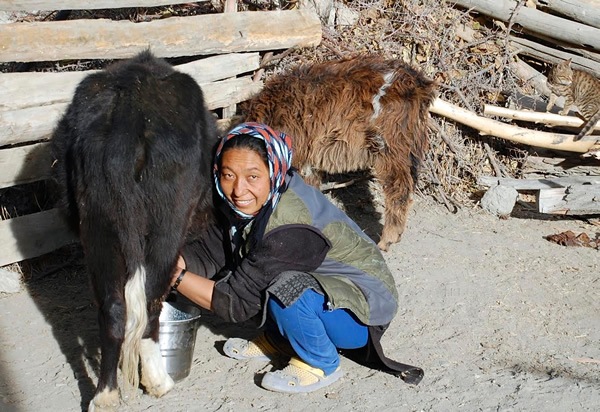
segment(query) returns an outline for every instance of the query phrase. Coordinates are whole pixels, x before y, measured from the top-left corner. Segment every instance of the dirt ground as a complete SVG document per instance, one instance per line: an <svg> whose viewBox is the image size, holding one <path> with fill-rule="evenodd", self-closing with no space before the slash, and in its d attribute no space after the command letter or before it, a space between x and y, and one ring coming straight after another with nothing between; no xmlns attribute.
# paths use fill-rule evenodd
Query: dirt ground
<svg viewBox="0 0 600 412"><path fill-rule="evenodd" d="M274 365L254 361L242 363L222 356L221 347L228 336L253 336L255 330L222 322L206 313L198 331L191 374L160 400L141 393L123 404L122 411L168 410L173 411L342 411L400 410L405 411L597 411L600 404L600 251L584 247L564 247L548 241L543 237L567 230L595 235L600 228L584 221L522 216L499 219L476 208L452 214L432 201L418 199L412 211L403 239L385 255L394 273L401 298L400 309L382 343L389 357L424 368L425 377L418 386L408 385L398 378L363 367L342 357L344 377L332 386L310 394L290 395L268 392L259 386L260 377ZM71 268L26 283L20 293L0 297L0 411L84 411L92 395L97 377L98 341L94 307L90 303L85 270L76 264ZM352 216L375 234L380 228L378 211L359 201L352 205L363 211Z"/></svg>

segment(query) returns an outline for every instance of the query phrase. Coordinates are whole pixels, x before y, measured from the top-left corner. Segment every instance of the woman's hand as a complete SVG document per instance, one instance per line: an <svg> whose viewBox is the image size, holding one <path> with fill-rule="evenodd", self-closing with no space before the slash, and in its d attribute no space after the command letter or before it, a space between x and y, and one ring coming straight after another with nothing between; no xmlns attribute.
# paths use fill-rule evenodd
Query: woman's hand
<svg viewBox="0 0 600 412"><path fill-rule="evenodd" d="M172 274L170 286L173 287L177 281L178 278L183 270L186 270L187 267L185 261L181 255L180 255L177 262L176 266Z"/></svg>
<svg viewBox="0 0 600 412"><path fill-rule="evenodd" d="M187 267L185 261L182 256L179 256L177 264L171 279L171 286L187 298L205 309L211 310L212 296L215 282L209 279L187 271Z"/></svg>

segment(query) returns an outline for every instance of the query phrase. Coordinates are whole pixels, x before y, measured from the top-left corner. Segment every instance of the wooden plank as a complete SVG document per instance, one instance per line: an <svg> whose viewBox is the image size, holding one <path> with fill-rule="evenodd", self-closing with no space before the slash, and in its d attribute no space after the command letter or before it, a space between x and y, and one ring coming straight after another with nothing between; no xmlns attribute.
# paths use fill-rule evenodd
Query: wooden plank
<svg viewBox="0 0 600 412"><path fill-rule="evenodd" d="M226 13L183 17L174 17L148 22L113 21L105 19L91 20L76 20L52 22L14 23L4 24L0 33L0 62L50 61L68 59L117 59L130 57L148 48L159 57L171 57L221 54L244 51L257 51L315 46L321 42L321 23L317 14L311 9Z"/></svg>
<svg viewBox="0 0 600 412"><path fill-rule="evenodd" d="M64 218L58 209L50 210L2 221L0 221L0 254L0 266L43 255L65 245L78 241L76 235L70 231Z"/></svg>
<svg viewBox="0 0 600 412"><path fill-rule="evenodd" d="M50 138L55 126L67 107L69 103L59 103L50 105L33 107L10 111L0 111L0 146L42 140ZM200 85L204 93L207 107L211 110L232 105L247 100L262 89L262 82L253 82L251 76L242 77L204 84Z"/></svg>
<svg viewBox="0 0 600 412"><path fill-rule="evenodd" d="M3 127L0 128L0 147L2 146L45 139L49 138L58 121L65 111L69 103L58 103L52 105L32 107L13 111L0 111L0 123Z"/></svg>
<svg viewBox="0 0 600 412"><path fill-rule="evenodd" d="M48 142L8 149L0 150L0 188L8 187L46 179L50 177L52 161Z"/></svg>
<svg viewBox="0 0 600 412"><path fill-rule="evenodd" d="M497 185L501 185L511 187L517 190L538 190L552 188L565 188L572 185L585 185L588 187L587 185L600 184L600 176L571 176L555 178L527 179L501 178L490 176L480 176L477 181L478 185L489 187Z"/></svg>
<svg viewBox="0 0 600 412"><path fill-rule="evenodd" d="M575 215L600 214L600 184L594 185L574 185L563 188L545 189L539 191L536 199L539 212L543 213L567 215Z"/></svg>
<svg viewBox="0 0 600 412"><path fill-rule="evenodd" d="M522 172L524 178L544 178L550 176L554 177L567 176L600 176L600 162L593 160L584 161L580 156L558 156L553 152L545 154L543 152L536 155L528 155L525 161L521 168Z"/></svg>
<svg viewBox="0 0 600 412"><path fill-rule="evenodd" d="M77 86L83 78L98 70L90 70L88 71L35 73L37 72L13 73L0 73L0 110L15 110L30 107L48 105L59 103L65 103L70 101ZM254 53L236 53L214 56L175 66L176 70L189 74L199 83L206 83L221 80L259 69L260 61L259 53Z"/></svg>
<svg viewBox="0 0 600 412"><path fill-rule="evenodd" d="M224 80L220 82L215 82L201 85L206 97L207 107L211 110L227 107L249 99L262 90L262 82L254 82L250 76L240 78L235 78Z"/></svg>
<svg viewBox="0 0 600 412"><path fill-rule="evenodd" d="M455 4L465 8L473 10L506 22L510 20L514 23L514 28L520 27L528 32L545 36L580 46L590 47L600 51L600 29L559 17L525 6L520 7L515 11L519 2L511 0L447 0L448 3ZM598 7L595 4L592 9Z"/></svg>
<svg viewBox="0 0 600 412"><path fill-rule="evenodd" d="M118 4L113 0L0 0L0 10L13 11L59 10L76 10L99 9L108 9L117 8L136 7L150 7L188 3L190 1L164 0L118 0ZM201 2L210 0L200 0Z"/></svg>

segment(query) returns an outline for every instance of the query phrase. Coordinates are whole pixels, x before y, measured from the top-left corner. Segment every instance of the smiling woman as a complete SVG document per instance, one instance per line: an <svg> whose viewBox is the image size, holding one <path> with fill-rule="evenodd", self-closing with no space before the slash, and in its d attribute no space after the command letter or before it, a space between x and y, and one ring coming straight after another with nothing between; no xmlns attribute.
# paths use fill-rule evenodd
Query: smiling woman
<svg viewBox="0 0 600 412"><path fill-rule="evenodd" d="M342 377L338 349L356 350L365 362L402 377L409 383L419 383L423 373L421 369L389 360L383 354L380 338L397 311L398 296L393 278L377 245L347 216L316 189L306 184L292 167L292 138L260 123L244 123L235 128L218 144L213 165L213 175L217 194L217 209L221 212L220 222L185 247L172 278L173 288L194 302L230 322L241 322L257 316L265 327L265 332L252 341L231 337L222 348L227 356L240 360L255 359L268 360L278 357L288 358L290 363L282 370L265 373L260 386L270 390L284 392L310 392L329 385Z"/></svg>
<svg viewBox="0 0 600 412"><path fill-rule="evenodd" d="M229 141L224 145L221 157L219 180L222 193L233 206L237 210L247 215L255 215L266 203L269 198L271 185L265 147L255 138L245 135Z"/></svg>

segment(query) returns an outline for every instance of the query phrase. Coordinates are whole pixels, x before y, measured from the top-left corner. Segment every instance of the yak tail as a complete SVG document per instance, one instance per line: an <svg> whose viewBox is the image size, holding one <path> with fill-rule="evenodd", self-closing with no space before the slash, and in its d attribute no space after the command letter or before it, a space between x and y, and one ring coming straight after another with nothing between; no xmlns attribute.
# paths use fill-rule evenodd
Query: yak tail
<svg viewBox="0 0 600 412"><path fill-rule="evenodd" d="M148 323L147 306L145 289L146 279L146 268L142 265L137 268L134 274L130 277L125 286L126 317L126 321L124 337L121 354L121 368L125 382L129 382L135 390L139 385L139 365L141 341Z"/></svg>

